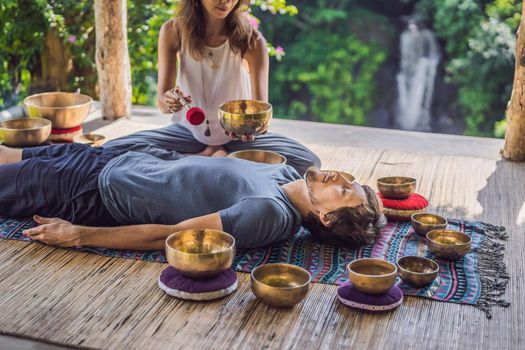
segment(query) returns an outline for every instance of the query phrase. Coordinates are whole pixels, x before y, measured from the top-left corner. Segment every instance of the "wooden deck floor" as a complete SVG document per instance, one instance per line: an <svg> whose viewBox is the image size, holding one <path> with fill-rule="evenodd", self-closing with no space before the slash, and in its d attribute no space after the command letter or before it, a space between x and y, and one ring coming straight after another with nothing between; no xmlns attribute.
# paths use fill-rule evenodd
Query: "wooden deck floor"
<svg viewBox="0 0 525 350"><path fill-rule="evenodd" d="M343 306L335 299L335 285L315 284L304 302L292 309L280 310L267 307L256 300L249 288L249 275L239 273L239 290L222 300L204 303L185 302L165 296L156 286L156 279L165 265L104 257L14 241L0 241L0 333L13 334L74 346L114 349L135 348L292 349L391 349L408 348L433 349L525 349L523 330L525 326L524 287L525 263L524 249L525 197L525 164L508 163L498 159L497 152L500 141L392 131L345 127L340 126L326 139L312 137L303 139L321 158L325 167L349 171L361 182L374 186L378 177L394 174L409 175L418 179L418 192L430 199L432 211L451 217L481 220L506 226L510 233L506 254L507 267L511 277L506 298L513 304L508 308L494 308L492 321L485 318L485 314L474 307L426 300L407 296L403 305L394 312L381 315L361 314ZM124 120L102 127L99 132L111 137L158 125L139 120ZM323 125L297 123L294 133L306 135L323 134ZM343 135L368 133L369 145L357 135L355 140ZM325 142L339 138L340 142ZM480 148L485 150L482 155L478 154Z"/></svg>

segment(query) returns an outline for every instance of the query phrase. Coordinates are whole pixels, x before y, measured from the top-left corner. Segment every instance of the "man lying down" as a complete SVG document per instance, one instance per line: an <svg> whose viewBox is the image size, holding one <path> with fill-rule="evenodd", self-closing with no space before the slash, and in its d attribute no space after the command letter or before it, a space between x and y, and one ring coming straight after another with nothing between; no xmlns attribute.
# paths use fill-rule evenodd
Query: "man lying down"
<svg viewBox="0 0 525 350"><path fill-rule="evenodd" d="M331 244L356 247L373 241L386 221L382 211L381 201L370 187L349 181L338 172L321 172L311 168L303 179L291 166L262 164L239 159L189 156L171 160L163 160L146 153L117 151L78 144L63 144L22 149L11 149L0 145L0 215L11 217L27 217L33 215L40 226L25 231L32 239L51 245L64 247L85 246L140 250L164 249L164 241L173 232L188 229L217 229L233 235L239 248L252 248L271 244L288 238L295 233L302 223L320 241Z"/></svg>

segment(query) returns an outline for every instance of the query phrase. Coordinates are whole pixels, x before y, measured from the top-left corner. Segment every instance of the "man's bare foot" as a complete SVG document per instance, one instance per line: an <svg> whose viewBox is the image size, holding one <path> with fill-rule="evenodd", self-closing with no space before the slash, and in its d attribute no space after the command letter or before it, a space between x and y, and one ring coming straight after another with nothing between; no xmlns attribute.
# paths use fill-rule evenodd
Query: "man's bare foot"
<svg viewBox="0 0 525 350"><path fill-rule="evenodd" d="M18 162L22 160L22 149L18 149L6 147L7 146L0 145L0 164L7 164L14 163Z"/></svg>

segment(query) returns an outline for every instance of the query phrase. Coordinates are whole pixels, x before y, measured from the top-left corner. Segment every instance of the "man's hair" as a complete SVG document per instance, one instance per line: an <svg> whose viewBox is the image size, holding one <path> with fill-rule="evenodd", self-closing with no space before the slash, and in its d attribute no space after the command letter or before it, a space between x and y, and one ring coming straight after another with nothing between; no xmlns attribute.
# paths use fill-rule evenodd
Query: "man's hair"
<svg viewBox="0 0 525 350"><path fill-rule="evenodd" d="M369 186L363 185L367 200L366 202L356 207L343 207L331 212L327 213L328 218L330 222L329 226L323 225L318 216L313 213L309 213L306 218L303 218L303 226L309 230L315 239L323 243L354 248L373 242L378 235L381 229L386 223L386 218L383 213L383 208L381 200L377 195Z"/></svg>

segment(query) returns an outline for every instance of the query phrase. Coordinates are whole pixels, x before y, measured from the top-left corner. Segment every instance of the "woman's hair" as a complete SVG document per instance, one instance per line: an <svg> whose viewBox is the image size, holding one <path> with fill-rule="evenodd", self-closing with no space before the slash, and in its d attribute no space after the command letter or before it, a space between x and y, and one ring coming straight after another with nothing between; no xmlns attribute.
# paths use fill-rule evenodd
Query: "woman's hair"
<svg viewBox="0 0 525 350"><path fill-rule="evenodd" d="M383 213L383 209L382 202L376 194L369 186L363 185L367 200L365 203L356 207L346 207L340 208L327 214L330 224L329 226L325 226L314 213L310 213L307 217L303 219L303 226L309 230L315 239L321 242L339 246L346 246L352 248L356 248L365 244L372 243L379 234L380 230L386 223L386 218Z"/></svg>
<svg viewBox="0 0 525 350"><path fill-rule="evenodd" d="M191 56L197 59L201 59L204 54L206 27L204 17L204 9L200 0L180 0L176 13L176 21L179 32L184 41L184 47L188 49ZM249 0L239 0L235 6L226 18L225 28L231 49L235 53L239 53L243 55L245 51L253 46L255 41L258 37L258 33L250 24L244 12L248 9L249 4Z"/></svg>

